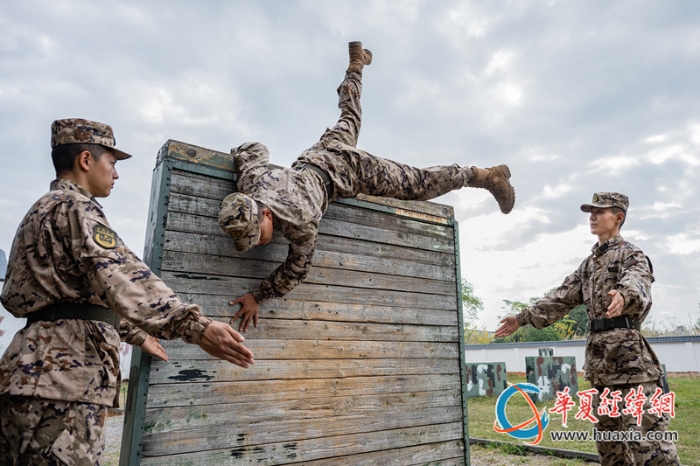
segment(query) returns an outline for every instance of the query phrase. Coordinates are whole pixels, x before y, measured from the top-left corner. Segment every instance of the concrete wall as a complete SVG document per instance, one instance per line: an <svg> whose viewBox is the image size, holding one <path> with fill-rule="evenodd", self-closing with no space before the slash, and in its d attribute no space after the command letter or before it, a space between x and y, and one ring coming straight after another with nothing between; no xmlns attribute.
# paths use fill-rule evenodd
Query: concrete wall
<svg viewBox="0 0 700 466"><path fill-rule="evenodd" d="M577 340L575 341L540 342L470 345L465 346L465 358L467 363L506 361L506 370L512 372L525 372L525 356L537 356L540 348L554 348L554 356L575 356L578 370L582 371L585 360L585 340ZM700 336L688 336L684 337L659 337L647 339L661 362L666 365L667 372L700 372Z"/></svg>

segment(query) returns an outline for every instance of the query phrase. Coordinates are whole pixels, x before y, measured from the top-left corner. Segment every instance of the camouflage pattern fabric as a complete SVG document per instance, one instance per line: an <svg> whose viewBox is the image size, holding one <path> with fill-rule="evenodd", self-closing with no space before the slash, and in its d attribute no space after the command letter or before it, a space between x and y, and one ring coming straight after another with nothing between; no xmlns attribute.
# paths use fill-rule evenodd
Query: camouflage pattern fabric
<svg viewBox="0 0 700 466"><path fill-rule="evenodd" d="M496 362L494 363L466 363L466 394L467 398L472 398L482 396L498 396L506 389L506 367L505 362Z"/></svg>
<svg viewBox="0 0 700 466"><path fill-rule="evenodd" d="M540 390L540 394L532 393L528 392L528 395L536 402L556 399L556 392L563 391L566 387L570 387L570 393L576 393L578 390L578 383L575 357L546 356L548 357L539 356L541 357L525 357L527 382L536 385Z"/></svg>
<svg viewBox="0 0 700 466"><path fill-rule="evenodd" d="M334 127L326 130L319 141L301 154L290 169L272 169L268 168L269 152L261 143L246 143L232 150L239 171L238 190L267 205L273 214L275 229L279 230L290 243L290 251L284 263L270 274L252 294L258 302L287 294L304 279L310 270L317 242L319 222L330 201L337 198L353 197L359 193L408 200L428 200L467 185L472 169L456 165L420 169L377 157L356 148L361 125L361 74L349 71L338 89L341 116ZM321 176L310 170L295 170L305 163L316 165L328 173L334 186L334 198L328 200Z"/></svg>
<svg viewBox="0 0 700 466"><path fill-rule="evenodd" d="M72 118L53 121L51 129L51 147L54 148L59 145L84 143L85 144L98 144L110 148L114 153L118 160L128 159L133 156L115 148L116 140L111 126L103 123L82 119L78 119Z"/></svg>
<svg viewBox="0 0 700 466"><path fill-rule="evenodd" d="M624 298L625 306L621 314L642 323L651 309L651 285L654 280L648 259L641 250L618 235L599 246L595 245L591 256L584 260L577 270L566 278L561 286L539 301L516 316L520 325L530 324L537 328L544 328L563 317L576 306L582 303L586 305L589 319L604 318L612 299L606 293L616 289ZM593 386L599 385L608 386L622 384L634 384L658 381L662 375L661 365L651 347L638 330L632 329L615 329L588 334L584 368L585 376Z"/></svg>
<svg viewBox="0 0 700 466"><path fill-rule="evenodd" d="M40 399L20 396L0 395L0 464L7 466L31 466L62 465L93 466L101 464L104 441L103 431L107 414L107 408L101 405L73 402Z"/></svg>
<svg viewBox="0 0 700 466"><path fill-rule="evenodd" d="M629 201L628 196L620 193L612 192L600 192L593 195L591 203L581 205L580 209L584 212L591 212L593 208L605 208L616 207L621 209L626 212L629 206Z"/></svg>
<svg viewBox="0 0 700 466"><path fill-rule="evenodd" d="M674 443L667 441L645 441L609 442L597 441L596 444L602 466L631 466L635 465L654 466L681 466ZM649 414L648 411L651 406L650 399L660 384L656 382L627 385L615 385L613 389L622 391L620 396L623 401L631 390L636 390L640 384L643 388L644 394L647 398L643 408L645 412L641 419L641 425L637 425L637 419L631 414L622 413L620 417L612 417L605 415L595 414L599 421L594 426L600 431L611 431L626 432L630 430L640 431L644 436L648 431L665 432L669 425L670 417L666 412L662 415ZM605 387L596 387L599 393L593 397L593 412L597 414L600 404L600 395ZM625 407L621 405L620 410Z"/></svg>
<svg viewBox="0 0 700 466"><path fill-rule="evenodd" d="M163 339L181 338L190 343L197 343L210 320L202 315L198 306L185 304L128 248L110 227L99 205L84 188L68 180L59 179L51 182L51 190L34 204L20 225L12 246L6 280L1 297L3 306L16 317L22 317L57 302L71 302L99 305L109 308L123 317L120 330L126 339L143 337L136 327ZM119 355L120 335L116 329L101 321L71 320L38 321L18 332L0 360L0 393L111 406L116 398L119 375Z"/></svg>

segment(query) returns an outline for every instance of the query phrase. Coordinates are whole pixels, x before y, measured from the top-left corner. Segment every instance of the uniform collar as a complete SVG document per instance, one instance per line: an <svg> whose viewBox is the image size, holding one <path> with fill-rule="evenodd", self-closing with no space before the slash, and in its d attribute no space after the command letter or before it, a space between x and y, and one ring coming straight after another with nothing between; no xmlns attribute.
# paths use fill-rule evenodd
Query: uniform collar
<svg viewBox="0 0 700 466"><path fill-rule="evenodd" d="M610 247L624 240L620 235L616 235L611 238L605 242L601 246L597 243L593 245L592 250L593 255L598 256L604 254Z"/></svg>
<svg viewBox="0 0 700 466"><path fill-rule="evenodd" d="M76 183L70 180L58 178L52 181L50 185L50 190L76 191L95 202L98 206L102 207L88 190Z"/></svg>

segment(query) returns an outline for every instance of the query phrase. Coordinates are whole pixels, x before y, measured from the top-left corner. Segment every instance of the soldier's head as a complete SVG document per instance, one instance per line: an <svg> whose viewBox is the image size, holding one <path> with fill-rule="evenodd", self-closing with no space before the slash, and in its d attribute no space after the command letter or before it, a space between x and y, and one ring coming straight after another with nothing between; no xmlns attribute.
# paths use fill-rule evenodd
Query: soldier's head
<svg viewBox="0 0 700 466"><path fill-rule="evenodd" d="M114 182L118 177L115 166L117 160L128 159L130 155L115 148L115 138L111 127L105 124L83 119L64 119L54 121L51 128L51 136L52 158L57 177L71 179L85 188L95 197L107 197L111 192Z"/></svg>
<svg viewBox="0 0 700 466"><path fill-rule="evenodd" d="M626 213L629 205L629 201L627 196L623 194L612 192L601 192L593 194L592 203L580 205L581 210L590 214L589 222L592 234L608 238L618 234L626 219Z"/></svg>
<svg viewBox="0 0 700 466"><path fill-rule="evenodd" d="M273 233L273 218L270 209L264 204L243 193L232 193L223 200L219 215L219 223L222 229L232 237L237 251L244 252L249 250L258 245L270 244Z"/></svg>

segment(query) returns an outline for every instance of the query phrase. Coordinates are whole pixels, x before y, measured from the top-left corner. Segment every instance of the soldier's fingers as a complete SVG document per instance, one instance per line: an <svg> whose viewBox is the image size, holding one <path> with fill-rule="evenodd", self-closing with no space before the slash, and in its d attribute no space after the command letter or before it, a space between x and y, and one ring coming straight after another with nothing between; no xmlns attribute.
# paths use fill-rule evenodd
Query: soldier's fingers
<svg viewBox="0 0 700 466"><path fill-rule="evenodd" d="M257 312L253 314L253 323L255 328L257 328L258 322L258 314Z"/></svg>
<svg viewBox="0 0 700 466"><path fill-rule="evenodd" d="M230 361L231 360L227 358L232 358L238 360L247 364L254 364L254 356L252 352L247 348L241 344L235 342L228 342L228 344L221 344L218 349L222 357Z"/></svg>
<svg viewBox="0 0 700 466"><path fill-rule="evenodd" d="M235 342L240 343L244 342L245 341L245 337L231 328L230 326L228 332Z"/></svg>

